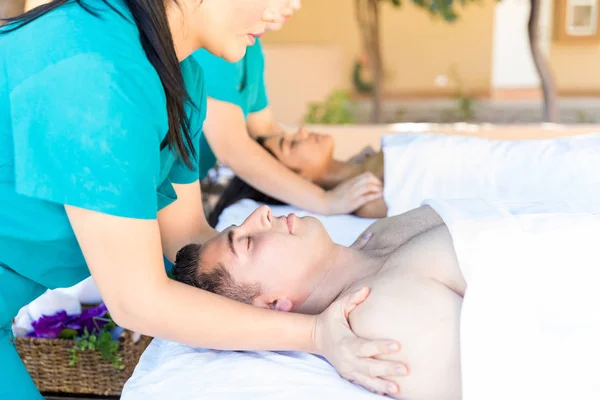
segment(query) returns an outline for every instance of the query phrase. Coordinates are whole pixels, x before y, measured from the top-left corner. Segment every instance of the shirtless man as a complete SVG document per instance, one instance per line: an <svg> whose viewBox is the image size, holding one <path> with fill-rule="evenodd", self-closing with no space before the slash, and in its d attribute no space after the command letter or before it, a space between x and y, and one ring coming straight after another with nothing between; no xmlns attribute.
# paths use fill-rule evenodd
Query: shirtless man
<svg viewBox="0 0 600 400"><path fill-rule="evenodd" d="M262 206L250 215L241 226L228 228L204 246L188 245L179 252L173 274L180 281L256 306L303 313L320 313L340 295L369 286L371 295L350 313L349 322L357 335L367 338L388 338L403 343L402 351L389 357L389 361L402 362L410 367L410 372L396 380L401 390L393 397L409 400L452 400L461 398L459 331L460 314L466 283L458 265L450 234L440 217L430 207L423 207L396 217L380 219L368 229L375 235L361 251L334 244L320 222L312 217L299 218L292 214L286 217L273 218L268 207Z"/></svg>

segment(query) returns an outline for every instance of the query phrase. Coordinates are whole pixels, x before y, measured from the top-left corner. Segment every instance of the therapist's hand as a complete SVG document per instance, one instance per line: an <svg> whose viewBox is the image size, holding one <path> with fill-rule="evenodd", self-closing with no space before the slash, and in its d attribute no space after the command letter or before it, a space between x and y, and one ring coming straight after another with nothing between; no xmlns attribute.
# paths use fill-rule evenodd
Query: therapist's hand
<svg viewBox="0 0 600 400"><path fill-rule="evenodd" d="M379 360L375 357L397 352L400 348L399 344L390 340L373 341L362 339L356 336L349 326L348 316L351 311L368 297L370 290L366 287L356 292L350 293L332 303L327 310L317 316L313 336L313 340L318 353L325 357L336 369L343 378L360 385L373 392L384 394L395 394L399 392L399 388L396 383L384 379L383 377L399 376L399 371L408 370L402 363Z"/></svg>
<svg viewBox="0 0 600 400"><path fill-rule="evenodd" d="M327 210L329 215L340 214L348 214L353 212L364 205L383 196L383 186L381 181L377 177L371 173L367 172L346 181L340 184L330 191L326 192Z"/></svg>
<svg viewBox="0 0 600 400"><path fill-rule="evenodd" d="M354 164L361 164L365 162L369 157L371 157L377 153L371 146L365 146L367 147L363 148L360 152L349 159L348 162Z"/></svg>
<svg viewBox="0 0 600 400"><path fill-rule="evenodd" d="M372 238L374 235L371 231L366 231L360 235L350 247L357 250L362 250Z"/></svg>

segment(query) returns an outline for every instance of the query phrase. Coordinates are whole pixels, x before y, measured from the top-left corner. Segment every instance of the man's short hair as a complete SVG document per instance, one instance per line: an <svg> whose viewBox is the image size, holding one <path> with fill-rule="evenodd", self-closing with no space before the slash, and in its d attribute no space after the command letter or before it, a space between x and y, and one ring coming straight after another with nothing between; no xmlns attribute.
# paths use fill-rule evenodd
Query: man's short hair
<svg viewBox="0 0 600 400"><path fill-rule="evenodd" d="M182 283L220 295L224 296L237 301L248 304L252 304L254 299L262 294L262 289L259 283L252 284L236 282L224 265L219 263L207 272L202 264L201 249L201 244L189 244L178 251L172 273L173 278Z"/></svg>

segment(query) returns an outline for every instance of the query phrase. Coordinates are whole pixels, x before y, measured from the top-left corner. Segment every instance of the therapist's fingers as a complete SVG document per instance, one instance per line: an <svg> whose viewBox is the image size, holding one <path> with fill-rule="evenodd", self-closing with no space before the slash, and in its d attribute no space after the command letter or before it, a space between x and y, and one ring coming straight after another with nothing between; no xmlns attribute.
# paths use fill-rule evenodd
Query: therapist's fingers
<svg viewBox="0 0 600 400"><path fill-rule="evenodd" d="M399 386L395 383L386 380L381 378L377 378L371 377L367 375L362 374L358 374L350 381L357 384L372 392L383 395L394 395L399 394L400 390Z"/></svg>
<svg viewBox="0 0 600 400"><path fill-rule="evenodd" d="M376 185L380 187L382 186L382 182L373 174L369 172L367 172L362 174L355 178L355 185L375 184Z"/></svg>
<svg viewBox="0 0 600 400"><path fill-rule="evenodd" d="M355 184L353 188L355 194L359 195L363 195L368 193L373 194L382 192L382 186L379 182L369 181L371 180Z"/></svg>
<svg viewBox="0 0 600 400"><path fill-rule="evenodd" d="M367 193L363 195L354 199L352 206L353 206L355 210L369 203L382 197L384 195L381 193Z"/></svg>
<svg viewBox="0 0 600 400"><path fill-rule="evenodd" d="M400 346L397 342L382 340L377 341L373 340L367 340L361 339L361 341L356 343L358 347L357 351L358 357L364 357L368 358L385 355L398 352L400 350Z"/></svg>
<svg viewBox="0 0 600 400"><path fill-rule="evenodd" d="M355 196L362 196L366 194L370 194L381 193L383 189L381 181L371 174L367 175L369 176L362 177L354 182L351 189Z"/></svg>
<svg viewBox="0 0 600 400"><path fill-rule="evenodd" d="M404 376L408 375L408 371L406 367L402 363L389 361L385 361L373 359L366 359L363 364L363 367L361 373L368 376L373 378L382 377L393 377Z"/></svg>
<svg viewBox="0 0 600 400"><path fill-rule="evenodd" d="M350 247L358 250L363 249L373 236L373 232L367 231L360 235Z"/></svg>

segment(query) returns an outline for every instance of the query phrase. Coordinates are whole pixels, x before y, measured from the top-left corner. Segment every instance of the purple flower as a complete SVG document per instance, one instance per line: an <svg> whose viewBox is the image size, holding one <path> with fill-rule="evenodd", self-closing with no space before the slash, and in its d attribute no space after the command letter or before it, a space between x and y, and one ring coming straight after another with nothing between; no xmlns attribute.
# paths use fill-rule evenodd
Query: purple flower
<svg viewBox="0 0 600 400"><path fill-rule="evenodd" d="M42 316L36 321L32 322L33 331L28 334L27 337L50 338L57 338L62 330L65 328L65 324L71 317L67 315L66 311L61 311L51 316Z"/></svg>
<svg viewBox="0 0 600 400"><path fill-rule="evenodd" d="M107 310L106 305L102 304L99 306L85 310L78 316L77 320L72 322L73 325L79 324L79 328L72 328L75 329L81 329L81 333L85 327L90 334L94 331L99 332L110 321L106 318Z"/></svg>
<svg viewBox="0 0 600 400"><path fill-rule="evenodd" d="M109 321L107 314L107 309L105 305L101 303L99 306L85 310L81 314L71 315L67 315L66 311L60 311L51 316L43 316L32 323L33 329L27 336L41 338L58 338L61 332L65 329L71 329L77 332L78 336L83 334L86 328L90 334L100 332Z"/></svg>

